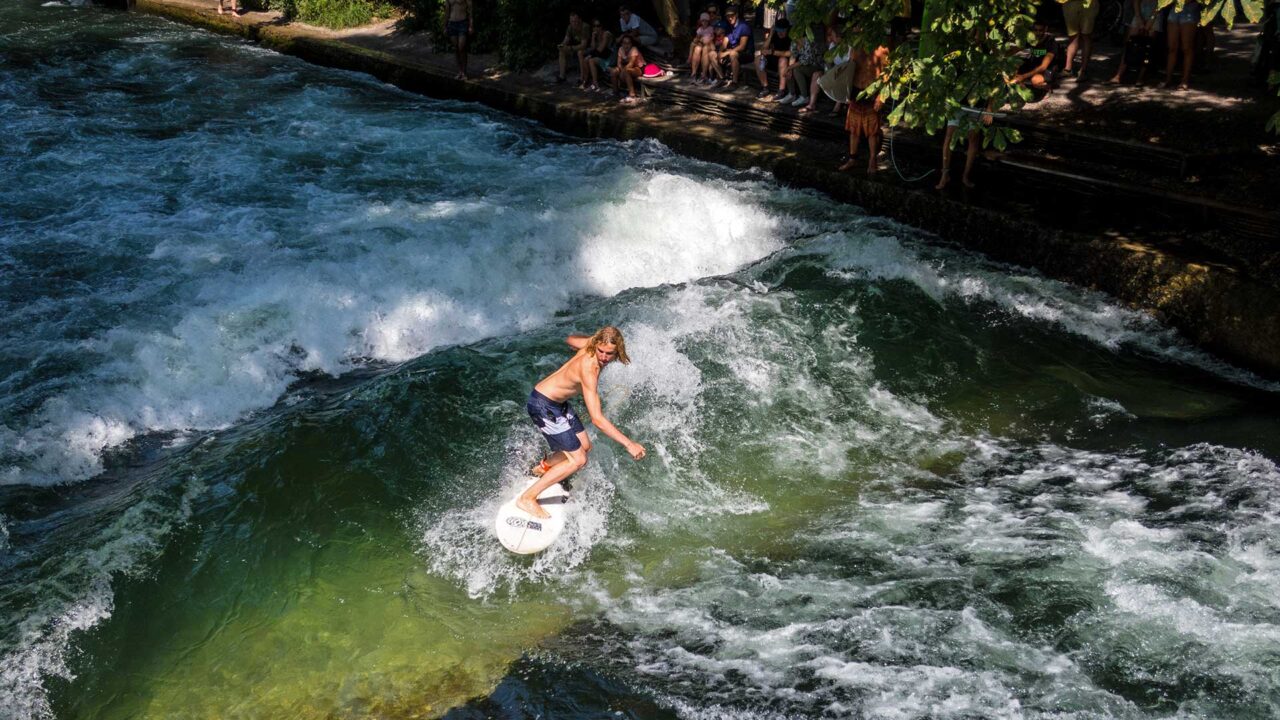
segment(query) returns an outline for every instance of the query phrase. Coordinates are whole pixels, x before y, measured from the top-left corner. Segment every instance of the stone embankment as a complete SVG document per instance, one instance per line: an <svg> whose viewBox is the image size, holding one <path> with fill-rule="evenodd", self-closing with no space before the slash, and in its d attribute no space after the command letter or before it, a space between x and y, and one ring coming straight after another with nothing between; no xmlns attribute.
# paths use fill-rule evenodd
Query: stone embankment
<svg viewBox="0 0 1280 720"><path fill-rule="evenodd" d="M1271 212L1242 209L1238 212L1219 202L1192 203L1197 214L1211 224L1221 218L1245 217L1255 232L1241 252L1231 252L1232 237L1210 245L1166 229L1132 229L1102 222L1085 225L1055 216L1047 207L1060 202L1058 191L1091 186L1103 214L1122 211L1113 201L1125 189L1113 181L1055 171L1044 173L1013 162L995 165L984 181L990 186L1037 185L1030 196L1044 195L1045 209L1015 192L999 197L957 199L898 181L892 172L881 171L876 178L833 171L831 159L843 150L830 139L785 132L741 120L732 103L696 113L671 101L628 107L565 91L526 74L493 72L467 82L455 79L449 62L429 52L421 40L397 35L388 27L335 33L256 13L246 17L218 16L208 0L136 0L135 9L255 41L268 48L324 66L364 72L399 87L435 97L471 101L538 121L558 131L586 137L655 138L683 154L736 167L758 167L772 172L781 183L818 190L875 214L890 217L1009 263L1033 267L1050 276L1103 291L1152 314L1204 349L1273 378L1280 374L1280 263L1271 264L1278 251L1261 236L1280 237ZM1185 198L1164 198L1169 208L1186 204Z"/></svg>

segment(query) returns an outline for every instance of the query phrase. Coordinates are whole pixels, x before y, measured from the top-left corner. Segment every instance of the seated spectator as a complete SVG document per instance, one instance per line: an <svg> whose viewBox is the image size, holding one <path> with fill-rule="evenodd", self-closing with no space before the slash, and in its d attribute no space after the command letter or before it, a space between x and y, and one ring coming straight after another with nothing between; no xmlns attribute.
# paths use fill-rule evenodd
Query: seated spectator
<svg viewBox="0 0 1280 720"><path fill-rule="evenodd" d="M1181 11L1170 10L1167 19L1166 28L1167 56L1164 86L1169 87L1172 83L1172 75L1180 54L1183 62L1181 81L1177 89L1186 90L1189 86L1190 74L1195 56L1195 37L1201 14L1200 4L1194 0L1187 0Z"/></svg>
<svg viewBox="0 0 1280 720"><path fill-rule="evenodd" d="M728 39L725 27L716 24L713 28L713 33L711 45L704 53L704 60L703 83L709 86L714 86L720 83L724 78L723 70L720 60L721 53L728 47Z"/></svg>
<svg viewBox="0 0 1280 720"><path fill-rule="evenodd" d="M804 114L815 112L820 94L820 82L824 76L848 62L849 56L848 52L837 55L833 53L841 43L841 35L835 26L828 26L826 30L826 48L824 52L824 65L822 71L814 73L809 87L809 99L807 104L800 108L799 113ZM838 112L842 104L836 103L836 112ZM828 54L832 54L830 60L825 59Z"/></svg>
<svg viewBox="0 0 1280 720"><path fill-rule="evenodd" d="M711 16L711 23L713 28L720 27L724 29L726 36L731 28L725 20L719 10L718 6L714 4L708 4L705 11Z"/></svg>
<svg viewBox="0 0 1280 720"><path fill-rule="evenodd" d="M730 7L725 10L725 20L730 26L730 30L727 34L727 47L718 53L717 58L721 65L728 64L730 68L730 76L723 84L723 88L731 90L736 89L738 84L742 58L753 59L755 54L753 31L749 24L740 18L736 8Z"/></svg>
<svg viewBox="0 0 1280 720"><path fill-rule="evenodd" d="M1132 0L1133 17L1126 33L1125 44L1116 73L1108 82L1112 84L1121 83L1127 69L1133 65L1139 68L1137 83L1143 84L1149 64L1154 63L1155 36L1163 30L1163 14L1158 6L1158 0Z"/></svg>
<svg viewBox="0 0 1280 720"><path fill-rule="evenodd" d="M616 51L613 34L606 29L598 17L592 20L592 29L588 48L579 55L580 59L581 71L590 78L586 90L595 91L599 89L599 72L602 68L607 73L612 66Z"/></svg>
<svg viewBox="0 0 1280 720"><path fill-rule="evenodd" d="M637 78L641 76L646 63L644 57L630 34L622 34L619 39L619 46L615 61L615 65L611 71L612 79L612 86L615 92L620 92L620 86L625 83L628 95L621 100L625 104L635 103L638 99L636 92Z"/></svg>
<svg viewBox="0 0 1280 720"><path fill-rule="evenodd" d="M630 35L638 48L645 48L650 47L657 43L658 39L656 31L651 25L635 14L625 5L619 5L620 25L620 35Z"/></svg>
<svg viewBox="0 0 1280 720"><path fill-rule="evenodd" d="M1018 53L1024 59L1017 72L1009 81L1014 84L1022 84L1034 89L1047 92L1051 90L1056 73L1057 63L1062 54L1057 41L1050 33L1044 20L1036 19L1033 26L1034 45Z"/></svg>
<svg viewBox="0 0 1280 720"><path fill-rule="evenodd" d="M800 107L808 105L810 101L811 86L816 86L817 80L823 73L823 58L825 43L817 39L825 36L821 25L815 24L813 28L813 41L802 35L797 36L792 42L792 56L788 71L790 78L788 85L791 89L787 94L773 100L780 103L788 103L794 107Z"/></svg>
<svg viewBox="0 0 1280 720"><path fill-rule="evenodd" d="M693 81L700 85L703 80L705 70L704 65L707 54L713 52L714 31L709 13L704 12L699 16L697 25L690 43L688 58L688 63Z"/></svg>
<svg viewBox="0 0 1280 720"><path fill-rule="evenodd" d="M764 45L757 55L756 62L757 78L762 88L757 97L763 99L771 95L777 100L787 95L792 44L789 20L784 16L776 19L772 27L766 36ZM767 72L770 68L776 70L779 78L779 86L776 94L770 93Z"/></svg>
<svg viewBox="0 0 1280 720"><path fill-rule="evenodd" d="M556 80L557 84L566 81L567 65L569 58L577 56L589 46L589 37L588 32L578 12L572 10L569 15L569 23L562 41L558 44L559 58L559 73ZM585 87L587 78L586 74L580 74L579 87Z"/></svg>

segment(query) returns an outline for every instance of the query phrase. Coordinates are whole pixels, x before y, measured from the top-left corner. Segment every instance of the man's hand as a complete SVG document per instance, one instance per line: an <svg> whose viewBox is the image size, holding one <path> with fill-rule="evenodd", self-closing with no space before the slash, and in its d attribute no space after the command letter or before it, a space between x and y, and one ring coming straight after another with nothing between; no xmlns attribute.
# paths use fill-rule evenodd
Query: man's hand
<svg viewBox="0 0 1280 720"><path fill-rule="evenodd" d="M646 449L640 444L632 442L626 446L627 452L632 456L634 460L640 460L646 456Z"/></svg>

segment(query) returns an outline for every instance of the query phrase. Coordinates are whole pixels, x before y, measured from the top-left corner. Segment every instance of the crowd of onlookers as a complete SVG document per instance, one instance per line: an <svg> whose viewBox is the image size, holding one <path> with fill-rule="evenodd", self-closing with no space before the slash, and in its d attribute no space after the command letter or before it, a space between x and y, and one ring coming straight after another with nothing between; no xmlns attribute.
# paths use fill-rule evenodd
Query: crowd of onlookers
<svg viewBox="0 0 1280 720"><path fill-rule="evenodd" d="M906 0L888 33L888 46L870 50L850 49L842 40L842 32L855 32L832 13L827 22L794 29L784 4L762 2L750 9L751 21L737 7L709 3L690 20L692 29L688 50L673 58L669 45L663 49L656 29L625 5L619 7L617 22L596 17L586 21L575 11L559 44L558 82L565 82L576 62L579 87L587 91L614 93L627 105L641 100L645 79L673 75L658 64L680 71L693 86L733 93L752 73L756 79L756 99L794 108L801 114L820 112L822 96L831 98L833 116L843 115L850 142L849 152L838 167L850 170L864 137L869 144L868 173L876 172L882 110L880 100L860 96L885 67L891 47L904 41L912 30L913 2ZM1022 61L1010 81L1028 86L1039 99L1064 82L1089 82L1095 27L1103 2L1124 3L1125 46L1107 83L1125 83L1130 70L1137 70L1137 83L1144 82L1151 67L1163 72L1163 86L1187 90L1193 66L1209 61L1214 45L1213 27L1200 24L1202 8L1197 0L1187 0L1181 9L1159 8L1156 0L1045 0L1032 28L1032 42L1017 51ZM950 121L945 136L940 190L948 184L952 141L959 126L969 127L963 184L972 185L970 175L979 144L977 126L992 123L993 107L965 108L978 122ZM1050 30L1050 21L1060 19L1065 29L1065 45ZM1270 21L1274 23L1276 0L1268 0Z"/></svg>

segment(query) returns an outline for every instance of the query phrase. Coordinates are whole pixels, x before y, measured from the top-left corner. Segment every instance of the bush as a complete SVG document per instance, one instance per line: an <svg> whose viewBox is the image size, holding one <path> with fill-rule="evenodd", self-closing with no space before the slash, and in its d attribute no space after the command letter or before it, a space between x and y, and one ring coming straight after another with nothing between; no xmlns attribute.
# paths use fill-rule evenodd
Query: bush
<svg viewBox="0 0 1280 720"><path fill-rule="evenodd" d="M376 19L390 17L396 12L394 7L380 0L250 0L248 4L257 5L260 9L280 12L286 19L334 29L353 27L370 23Z"/></svg>

